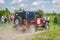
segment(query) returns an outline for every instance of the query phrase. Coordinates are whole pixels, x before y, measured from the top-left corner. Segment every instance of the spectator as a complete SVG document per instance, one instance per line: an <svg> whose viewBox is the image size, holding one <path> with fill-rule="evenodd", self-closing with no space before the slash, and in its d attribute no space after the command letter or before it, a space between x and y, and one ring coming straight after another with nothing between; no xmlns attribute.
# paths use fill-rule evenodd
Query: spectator
<svg viewBox="0 0 60 40"><path fill-rule="evenodd" d="M14 15L10 15L10 19L12 23L14 20Z"/></svg>
<svg viewBox="0 0 60 40"><path fill-rule="evenodd" d="M50 20L50 18L49 16L47 20Z"/></svg>
<svg viewBox="0 0 60 40"><path fill-rule="evenodd" d="M5 23L5 19L4 14L1 18L2 23Z"/></svg>
<svg viewBox="0 0 60 40"><path fill-rule="evenodd" d="M6 15L4 15L5 19L4 18L5 24L7 22L7 18Z"/></svg>
<svg viewBox="0 0 60 40"><path fill-rule="evenodd" d="M47 21L46 15L45 17L44 15L44 20Z"/></svg>
<svg viewBox="0 0 60 40"><path fill-rule="evenodd" d="M49 24L50 17L47 17L47 21Z"/></svg>

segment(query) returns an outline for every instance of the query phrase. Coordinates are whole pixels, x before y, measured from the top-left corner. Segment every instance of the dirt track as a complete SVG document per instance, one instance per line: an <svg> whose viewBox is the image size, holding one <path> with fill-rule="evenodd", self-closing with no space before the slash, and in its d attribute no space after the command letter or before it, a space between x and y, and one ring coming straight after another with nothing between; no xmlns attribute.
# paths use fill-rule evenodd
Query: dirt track
<svg viewBox="0 0 60 40"><path fill-rule="evenodd" d="M0 40L26 40L31 39L30 40L34 37L33 34L35 33L21 33L20 31L16 31L13 27L13 25L9 25L8 27L6 24L6 26L2 28L1 26L0 29ZM37 31L36 33L38 33ZM27 39L27 38L28 38L29 39Z"/></svg>

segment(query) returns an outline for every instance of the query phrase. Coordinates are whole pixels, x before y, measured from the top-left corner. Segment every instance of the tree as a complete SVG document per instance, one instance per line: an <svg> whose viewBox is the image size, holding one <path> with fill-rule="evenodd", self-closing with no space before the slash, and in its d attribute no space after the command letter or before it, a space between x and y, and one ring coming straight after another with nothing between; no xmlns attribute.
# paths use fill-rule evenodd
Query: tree
<svg viewBox="0 0 60 40"><path fill-rule="evenodd" d="M56 15L56 12L53 11L53 15Z"/></svg>
<svg viewBox="0 0 60 40"><path fill-rule="evenodd" d="M39 10L39 15L42 16L44 15L44 11L43 10Z"/></svg>
<svg viewBox="0 0 60 40"><path fill-rule="evenodd" d="M35 12L35 16L38 17L42 17L44 14L43 10L39 10Z"/></svg>
<svg viewBox="0 0 60 40"><path fill-rule="evenodd" d="M6 16L9 16L10 12L7 7L6 9L5 7Z"/></svg>
<svg viewBox="0 0 60 40"><path fill-rule="evenodd" d="M14 12L16 12L14 13L20 12L23 10L21 9L17 10L16 8Z"/></svg>
<svg viewBox="0 0 60 40"><path fill-rule="evenodd" d="M3 16L5 11L4 10L0 10L0 20L1 20L2 14Z"/></svg>
<svg viewBox="0 0 60 40"><path fill-rule="evenodd" d="M26 10L23 9L22 11L24 12Z"/></svg>
<svg viewBox="0 0 60 40"><path fill-rule="evenodd" d="M17 10L16 8L14 12L16 13L19 12L24 12L26 10L22 9L24 10L21 9Z"/></svg>
<svg viewBox="0 0 60 40"><path fill-rule="evenodd" d="M8 17L10 13L8 9L6 7L5 10L1 9L0 12L0 20L2 16L2 15L6 15Z"/></svg>
<svg viewBox="0 0 60 40"><path fill-rule="evenodd" d="M22 11L22 9L19 9L19 11Z"/></svg>

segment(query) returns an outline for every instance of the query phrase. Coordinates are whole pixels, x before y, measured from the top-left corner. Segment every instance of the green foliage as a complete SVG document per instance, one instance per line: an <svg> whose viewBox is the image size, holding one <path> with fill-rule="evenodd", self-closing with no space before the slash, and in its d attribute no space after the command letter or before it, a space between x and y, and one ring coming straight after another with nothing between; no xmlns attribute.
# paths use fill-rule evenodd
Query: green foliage
<svg viewBox="0 0 60 40"><path fill-rule="evenodd" d="M57 17L57 24L60 24L60 14L55 13L57 14L51 13L53 14L50 13L46 15L51 17L50 21L54 23L54 18Z"/></svg>
<svg viewBox="0 0 60 40"><path fill-rule="evenodd" d="M58 24L57 23L57 20L58 22L56 15L54 18L54 23Z"/></svg>
<svg viewBox="0 0 60 40"><path fill-rule="evenodd" d="M4 10L0 10L0 18L1 20L1 16L4 15L5 10L4 12Z"/></svg>
<svg viewBox="0 0 60 40"><path fill-rule="evenodd" d="M57 15L56 14L53 10L53 15Z"/></svg>
<svg viewBox="0 0 60 40"><path fill-rule="evenodd" d="M7 8L4 10L0 10L0 20L2 16L2 15L6 15L8 17L10 13L8 9Z"/></svg>
<svg viewBox="0 0 60 40"><path fill-rule="evenodd" d="M44 11L42 10L37 10L39 11L35 12L35 16L38 17L40 16L41 18L44 14Z"/></svg>
<svg viewBox="0 0 60 40"><path fill-rule="evenodd" d="M23 9L16 10L16 8L14 12L16 12L14 13L26 11L24 9L22 10Z"/></svg>
<svg viewBox="0 0 60 40"><path fill-rule="evenodd" d="M39 10L40 17L41 16L45 15L44 14L44 11L43 10Z"/></svg>
<svg viewBox="0 0 60 40"><path fill-rule="evenodd" d="M60 36L60 27L57 25L58 26L54 25L58 28L54 29L52 27L52 29L44 31L44 32L34 35L37 36L31 40L58 40Z"/></svg>
<svg viewBox="0 0 60 40"><path fill-rule="evenodd" d="M60 16L58 14L57 17L59 26L60 24Z"/></svg>

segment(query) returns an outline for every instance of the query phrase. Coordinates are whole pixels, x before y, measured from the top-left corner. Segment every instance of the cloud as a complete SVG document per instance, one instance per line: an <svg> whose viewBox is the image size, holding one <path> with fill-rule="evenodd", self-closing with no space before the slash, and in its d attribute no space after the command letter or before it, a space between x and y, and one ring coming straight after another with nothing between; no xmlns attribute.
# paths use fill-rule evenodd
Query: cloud
<svg viewBox="0 0 60 40"><path fill-rule="evenodd" d="M36 6L40 4L38 1L36 1L32 3L35 7Z"/></svg>
<svg viewBox="0 0 60 40"><path fill-rule="evenodd" d="M39 0L35 1L37 0L34 1L30 0L30 3L29 0L12 0L10 3L13 5L10 7L9 8L10 11L14 11L14 9L21 9L19 8L24 9L28 11L30 10L35 11L41 9L47 12L54 12L52 11L60 12L60 0L46 0L48 1L43 0ZM12 7L13 6L15 7Z"/></svg>
<svg viewBox="0 0 60 40"><path fill-rule="evenodd" d="M29 11L33 11L37 10L37 9L33 7L29 9Z"/></svg>
<svg viewBox="0 0 60 40"><path fill-rule="evenodd" d="M52 2L50 1L48 1L39 0L32 2L32 5L37 6L41 5L42 4L48 4Z"/></svg>
<svg viewBox="0 0 60 40"><path fill-rule="evenodd" d="M29 5L27 4L22 3L18 5L19 8L24 9L29 8Z"/></svg>
<svg viewBox="0 0 60 40"><path fill-rule="evenodd" d="M52 3L53 3L52 7L53 11L57 12L58 14L60 11L60 0L53 0Z"/></svg>
<svg viewBox="0 0 60 40"><path fill-rule="evenodd" d="M56 3L57 2L53 0L52 3Z"/></svg>
<svg viewBox="0 0 60 40"><path fill-rule="evenodd" d="M45 9L45 6L43 5L40 7L43 9Z"/></svg>
<svg viewBox="0 0 60 40"><path fill-rule="evenodd" d="M13 4L18 3L18 4L22 2L22 0L14 0L10 3Z"/></svg>
<svg viewBox="0 0 60 40"><path fill-rule="evenodd" d="M0 4L4 4L6 2L4 0L0 0Z"/></svg>
<svg viewBox="0 0 60 40"><path fill-rule="evenodd" d="M24 7L24 4L22 3L19 5L22 7Z"/></svg>
<svg viewBox="0 0 60 40"><path fill-rule="evenodd" d="M53 0L52 3L58 3L56 4L60 3L60 0Z"/></svg>

